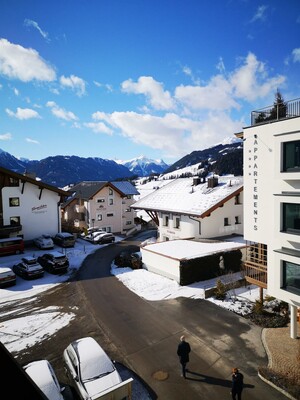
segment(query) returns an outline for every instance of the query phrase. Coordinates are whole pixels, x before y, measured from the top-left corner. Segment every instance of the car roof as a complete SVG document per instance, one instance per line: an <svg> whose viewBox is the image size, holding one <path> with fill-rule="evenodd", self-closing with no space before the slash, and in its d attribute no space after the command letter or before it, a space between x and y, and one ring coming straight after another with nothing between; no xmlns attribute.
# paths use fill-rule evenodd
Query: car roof
<svg viewBox="0 0 300 400"><path fill-rule="evenodd" d="M96 341L93 337L86 337L73 342L72 344L79 358L79 361L81 365L81 372L82 380L97 376L109 372L114 372L115 368L111 360L102 348Z"/></svg>
<svg viewBox="0 0 300 400"><path fill-rule="evenodd" d="M73 237L74 239L74 235L70 233L66 232L59 232L61 233L57 233L56 236L67 237Z"/></svg>
<svg viewBox="0 0 300 400"><path fill-rule="evenodd" d="M47 360L37 360L39 361L34 361L28 364L23 367L27 373L31 378L43 392L49 400L63 400L63 396L61 394L59 389L54 382L52 374L55 374L50 364ZM58 385L58 380L57 383Z"/></svg>
<svg viewBox="0 0 300 400"><path fill-rule="evenodd" d="M32 256L24 256L26 257L22 257L22 260L26 262L26 261L31 262L37 262L37 258Z"/></svg>
<svg viewBox="0 0 300 400"><path fill-rule="evenodd" d="M52 251L54 252L46 253L44 254L48 254L52 255L57 258L60 257L66 257L66 255L58 251Z"/></svg>

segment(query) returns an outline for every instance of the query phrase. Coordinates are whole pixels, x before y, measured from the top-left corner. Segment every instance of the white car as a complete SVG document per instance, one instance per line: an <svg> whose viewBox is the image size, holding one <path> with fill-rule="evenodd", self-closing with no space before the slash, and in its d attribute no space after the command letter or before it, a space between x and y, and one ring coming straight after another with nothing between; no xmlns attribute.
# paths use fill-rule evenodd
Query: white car
<svg viewBox="0 0 300 400"><path fill-rule="evenodd" d="M0 268L0 286L1 288L14 285L16 284L16 276L12 269L8 267L2 267L4 268Z"/></svg>
<svg viewBox="0 0 300 400"><path fill-rule="evenodd" d="M65 388L60 386L59 382L51 365L47 360L37 360L39 361L34 361L27 364L23 367L26 372L41 390L49 400L64 400L62 393Z"/></svg>
<svg viewBox="0 0 300 400"><path fill-rule="evenodd" d="M97 399L107 390L123 382L113 362L93 337L85 337L74 341L65 349L63 353L64 367L69 380L74 386L81 400Z"/></svg>
<svg viewBox="0 0 300 400"><path fill-rule="evenodd" d="M44 234L35 239L33 241L36 246L41 249L53 249L54 247L54 243L50 235L46 234Z"/></svg>

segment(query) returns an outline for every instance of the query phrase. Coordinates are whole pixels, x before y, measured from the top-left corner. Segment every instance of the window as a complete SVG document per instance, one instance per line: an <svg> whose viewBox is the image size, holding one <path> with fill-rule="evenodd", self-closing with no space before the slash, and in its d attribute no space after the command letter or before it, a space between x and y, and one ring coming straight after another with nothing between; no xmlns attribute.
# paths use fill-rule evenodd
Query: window
<svg viewBox="0 0 300 400"><path fill-rule="evenodd" d="M300 295L300 265L285 261L283 261L283 288L288 291L296 294Z"/></svg>
<svg viewBox="0 0 300 400"><path fill-rule="evenodd" d="M235 224L240 224L241 222L240 221L240 217L239 216L235 216Z"/></svg>
<svg viewBox="0 0 300 400"><path fill-rule="evenodd" d="M127 195L126 198L128 199L132 199L132 195Z"/></svg>
<svg viewBox="0 0 300 400"><path fill-rule="evenodd" d="M131 208L129 207L125 209L125 212L131 212Z"/></svg>
<svg viewBox="0 0 300 400"><path fill-rule="evenodd" d="M174 220L174 228L179 229L180 227L180 217L175 217Z"/></svg>
<svg viewBox="0 0 300 400"><path fill-rule="evenodd" d="M109 195L113 195L113 191L110 187L109 190Z"/></svg>
<svg viewBox="0 0 300 400"><path fill-rule="evenodd" d="M240 199L240 194L237 194L235 197L235 205L237 205L241 204Z"/></svg>
<svg viewBox="0 0 300 400"><path fill-rule="evenodd" d="M126 221L126 225L131 225L132 223L132 221Z"/></svg>
<svg viewBox="0 0 300 400"><path fill-rule="evenodd" d="M102 221L102 214L97 214L97 221Z"/></svg>
<svg viewBox="0 0 300 400"><path fill-rule="evenodd" d="M225 217L224 220L224 226L229 226L230 225L229 220L229 218Z"/></svg>
<svg viewBox="0 0 300 400"><path fill-rule="evenodd" d="M98 200L97 198L97 203L104 203L105 201L105 199L103 198L99 198Z"/></svg>
<svg viewBox="0 0 300 400"><path fill-rule="evenodd" d="M168 226L169 224L169 216L168 215L164 215L163 218L163 226Z"/></svg>
<svg viewBox="0 0 300 400"><path fill-rule="evenodd" d="M283 226L282 228L283 232L291 233L296 234L300 234L300 204L287 203L283 203L283 210L282 208L283 216Z"/></svg>
<svg viewBox="0 0 300 400"><path fill-rule="evenodd" d="M299 172L300 170L300 140L296 140L298 141L294 141L283 143L283 165L282 172Z"/></svg>
<svg viewBox="0 0 300 400"><path fill-rule="evenodd" d="M10 177L9 180L9 186L12 187L18 187L19 185L19 180L16 178Z"/></svg>
<svg viewBox="0 0 300 400"><path fill-rule="evenodd" d="M112 213L107 213L107 217L113 217L115 215Z"/></svg>
<svg viewBox="0 0 300 400"><path fill-rule="evenodd" d="M113 198L109 198L109 205L113 205Z"/></svg>
<svg viewBox="0 0 300 400"><path fill-rule="evenodd" d="M20 206L20 202L19 197L12 197L10 198L9 199L9 206L12 207Z"/></svg>
<svg viewBox="0 0 300 400"><path fill-rule="evenodd" d="M20 217L18 216L13 216L15 217L10 217L10 225L21 225L20 221Z"/></svg>

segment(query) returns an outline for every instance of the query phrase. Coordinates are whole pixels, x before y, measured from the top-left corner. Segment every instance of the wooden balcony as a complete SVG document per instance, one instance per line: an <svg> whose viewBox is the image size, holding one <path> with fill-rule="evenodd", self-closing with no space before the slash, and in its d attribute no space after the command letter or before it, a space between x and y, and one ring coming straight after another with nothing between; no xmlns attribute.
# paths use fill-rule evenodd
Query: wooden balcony
<svg viewBox="0 0 300 400"><path fill-rule="evenodd" d="M258 286L262 288L267 288L267 246L263 244L257 243L247 243L246 254L246 258L244 264L244 272L246 281L250 283Z"/></svg>

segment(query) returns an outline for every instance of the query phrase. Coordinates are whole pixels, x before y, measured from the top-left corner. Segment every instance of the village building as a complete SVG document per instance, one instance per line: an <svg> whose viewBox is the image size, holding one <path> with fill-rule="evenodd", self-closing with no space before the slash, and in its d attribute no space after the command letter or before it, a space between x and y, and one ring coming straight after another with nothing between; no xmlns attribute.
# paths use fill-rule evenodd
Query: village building
<svg viewBox="0 0 300 400"><path fill-rule="evenodd" d="M25 242L33 239L41 235L46 233L52 236L61 231L61 204L70 193L42 182L29 175L23 175L1 167L0 169L0 237L5 238L19 236L23 238Z"/></svg>
<svg viewBox="0 0 300 400"><path fill-rule="evenodd" d="M297 310L300 306L300 99L279 104L275 106L252 112L251 126L245 127L242 133L235 134L244 141L244 237L248 243L245 265L246 280L251 283L267 289L268 294L288 303L290 307L290 334L292 338L297 338Z"/></svg>
<svg viewBox="0 0 300 400"><path fill-rule="evenodd" d="M135 228L135 212L130 208L134 201L134 195L139 194L134 185L127 181L118 181L114 182L102 181L83 181L73 186L70 190L72 194L62 206L63 217L63 221L71 224L72 226L83 230L89 228L97 228L108 232L124 234Z"/></svg>
<svg viewBox="0 0 300 400"><path fill-rule="evenodd" d="M206 180L203 178L180 178L173 180L169 183L155 190L132 205L131 208L137 211L144 210L151 218L155 223L158 228L158 241L163 241L181 239L204 239L221 237L231 235L243 235L243 177L225 176L227 177L211 176Z"/></svg>

